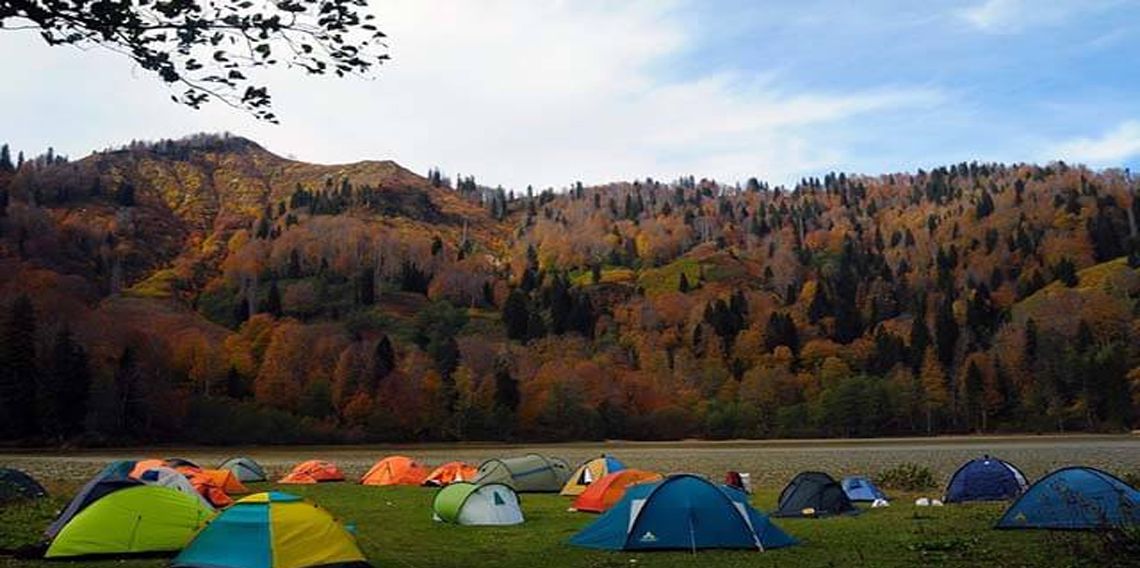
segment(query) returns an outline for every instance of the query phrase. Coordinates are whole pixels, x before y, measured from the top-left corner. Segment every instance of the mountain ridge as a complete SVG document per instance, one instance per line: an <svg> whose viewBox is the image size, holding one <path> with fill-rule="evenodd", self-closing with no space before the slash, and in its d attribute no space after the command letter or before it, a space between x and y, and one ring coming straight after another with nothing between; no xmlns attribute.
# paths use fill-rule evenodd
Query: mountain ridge
<svg viewBox="0 0 1140 568"><path fill-rule="evenodd" d="M37 379L0 373L0 387L38 381L56 364L48 349L63 329L90 358L91 385L85 432L122 438L137 424L151 424L150 440L219 441L231 421L252 420L249 441L332 441L515 438L528 439L825 436L1128 428L1140 413L1140 250L1134 219L1140 209L1135 179L1119 170L1097 172L1057 162L1046 166L965 163L906 174L809 178L789 190L750 179L742 188L689 177L666 183L651 179L518 194L433 172L421 176L388 159L322 166L284 158L243 137L197 135L179 141L137 142L72 162L46 154L0 176L4 200L0 236L0 309L15 310L26 295L38 320ZM124 396L138 406L123 419Z"/></svg>

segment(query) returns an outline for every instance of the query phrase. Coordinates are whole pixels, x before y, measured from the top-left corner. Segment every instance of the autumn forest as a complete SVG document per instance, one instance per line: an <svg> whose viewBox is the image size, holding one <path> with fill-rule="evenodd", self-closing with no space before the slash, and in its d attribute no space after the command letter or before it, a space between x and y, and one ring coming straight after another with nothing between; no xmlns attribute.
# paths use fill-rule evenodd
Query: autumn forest
<svg viewBox="0 0 1140 568"><path fill-rule="evenodd" d="M1058 162L1045 165L969 163L888 175L830 174L781 188L755 178L731 186L694 177L553 188L488 188L467 172L412 172L385 160L323 166L278 157L250 140L230 135L198 135L176 140L135 142L78 159L0 149L0 440L50 445L137 442L254 443L407 441L846 437L1006 432L1116 431L1134 428L1140 415L1140 205L1136 180L1125 170L1098 171Z"/></svg>

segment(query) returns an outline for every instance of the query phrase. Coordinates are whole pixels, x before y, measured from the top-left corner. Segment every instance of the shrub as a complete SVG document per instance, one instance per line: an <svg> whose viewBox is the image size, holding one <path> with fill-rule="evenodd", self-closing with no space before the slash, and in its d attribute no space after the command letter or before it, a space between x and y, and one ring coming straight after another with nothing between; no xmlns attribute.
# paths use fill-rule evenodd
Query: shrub
<svg viewBox="0 0 1140 568"><path fill-rule="evenodd" d="M930 468L913 463L907 462L879 472L875 479L875 483L881 487L906 491L918 491L936 487L935 477Z"/></svg>
<svg viewBox="0 0 1140 568"><path fill-rule="evenodd" d="M1140 472L1126 472L1121 475L1120 479L1132 487L1140 489Z"/></svg>

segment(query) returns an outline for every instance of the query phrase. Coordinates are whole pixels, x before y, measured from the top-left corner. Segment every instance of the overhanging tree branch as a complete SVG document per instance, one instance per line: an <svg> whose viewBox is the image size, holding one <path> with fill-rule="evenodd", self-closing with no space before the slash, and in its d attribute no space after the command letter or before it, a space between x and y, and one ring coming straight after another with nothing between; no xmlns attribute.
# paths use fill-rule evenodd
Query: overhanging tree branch
<svg viewBox="0 0 1140 568"><path fill-rule="evenodd" d="M208 100L219 100L269 122L277 122L268 88L254 83L242 72L254 68L282 65L299 68L312 75L367 75L389 58L384 34L375 26L365 0L0 0L0 30L36 30L49 45L102 46L129 57L144 69L159 76L165 83L181 85L182 92L171 96L175 101L197 109ZM275 54L275 46L287 46L280 60Z"/></svg>

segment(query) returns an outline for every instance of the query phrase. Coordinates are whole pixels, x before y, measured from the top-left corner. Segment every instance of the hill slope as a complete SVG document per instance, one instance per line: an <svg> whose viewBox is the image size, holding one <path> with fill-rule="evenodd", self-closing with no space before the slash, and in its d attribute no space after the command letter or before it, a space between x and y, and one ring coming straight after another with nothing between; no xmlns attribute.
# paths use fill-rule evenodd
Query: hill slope
<svg viewBox="0 0 1140 568"><path fill-rule="evenodd" d="M1 389L35 393L36 404L10 396L17 419L0 423L0 438L91 435L218 441L240 430L247 441L513 438L842 436L1006 430L1115 429L1135 424L1134 384L1140 384L1136 183L1123 173L1066 166L971 164L879 177L832 175L777 189L751 179L743 189L690 178L668 183L651 180L520 194L431 173L426 179L386 160L321 166L282 158L243 138L203 135L97 153L75 162L44 156L0 176L6 203L0 223L0 294L4 310ZM60 407L87 415L79 425L59 420ZM34 346L17 340L32 319ZM60 395L72 385L87 397Z"/></svg>

